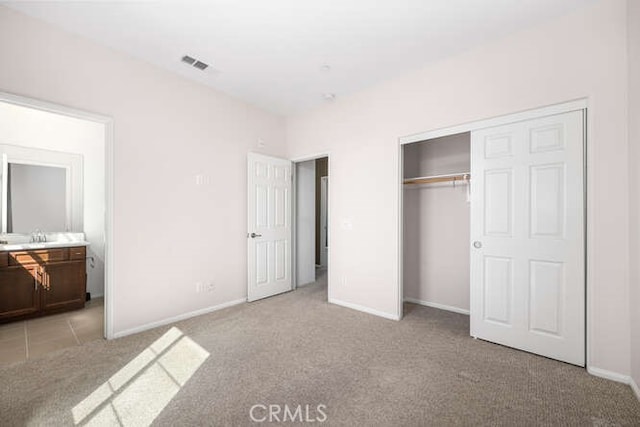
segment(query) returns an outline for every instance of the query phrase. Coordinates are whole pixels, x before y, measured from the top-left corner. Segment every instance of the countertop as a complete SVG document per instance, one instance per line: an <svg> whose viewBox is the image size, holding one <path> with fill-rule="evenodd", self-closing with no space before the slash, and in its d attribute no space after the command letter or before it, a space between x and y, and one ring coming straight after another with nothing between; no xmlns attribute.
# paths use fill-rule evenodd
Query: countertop
<svg viewBox="0 0 640 427"><path fill-rule="evenodd" d="M88 246L91 244L86 241L81 240L79 241L58 241L35 243L20 243L4 244L0 244L0 251L11 251L30 250L47 249L52 248L71 247Z"/></svg>

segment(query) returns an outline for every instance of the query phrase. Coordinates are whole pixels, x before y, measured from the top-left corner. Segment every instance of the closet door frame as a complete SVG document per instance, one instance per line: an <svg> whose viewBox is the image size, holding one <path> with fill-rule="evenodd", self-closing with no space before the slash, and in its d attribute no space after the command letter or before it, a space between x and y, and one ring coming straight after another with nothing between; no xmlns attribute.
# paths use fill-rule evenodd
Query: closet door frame
<svg viewBox="0 0 640 427"><path fill-rule="evenodd" d="M398 153L398 234L398 308L399 318L403 318L404 288L403 282L404 276L403 268L404 252L403 232L404 226L403 214L404 206L403 188L404 172L404 146L410 144L447 136L498 126L535 119L547 116L577 111L583 111L584 141L583 149L584 175L584 188L585 200L588 204L590 190L587 178L589 173L588 164L588 153L591 149L589 139L588 100L584 98L567 102L490 118L443 128L436 129L399 138ZM593 310L591 309L592 293L590 263L591 258L588 250L591 237L591 221L587 214L588 206L585 202L584 210L585 262L585 282L586 342L586 365L588 371L591 359L591 338ZM471 185L473 185L473 177L471 177Z"/></svg>

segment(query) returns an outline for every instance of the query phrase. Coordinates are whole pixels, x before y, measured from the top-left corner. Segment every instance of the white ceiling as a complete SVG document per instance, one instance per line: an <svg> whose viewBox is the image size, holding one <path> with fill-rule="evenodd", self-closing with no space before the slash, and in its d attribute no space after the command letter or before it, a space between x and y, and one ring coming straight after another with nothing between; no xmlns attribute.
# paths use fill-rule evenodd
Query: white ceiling
<svg viewBox="0 0 640 427"><path fill-rule="evenodd" d="M593 0L214 0L55 1L0 1L3 4L210 86L276 113L291 114L305 110L323 102L323 93L333 93L340 97L394 76L562 14L591 2ZM209 63L214 70L203 72L179 62L184 53ZM321 71L322 64L330 64L331 71Z"/></svg>

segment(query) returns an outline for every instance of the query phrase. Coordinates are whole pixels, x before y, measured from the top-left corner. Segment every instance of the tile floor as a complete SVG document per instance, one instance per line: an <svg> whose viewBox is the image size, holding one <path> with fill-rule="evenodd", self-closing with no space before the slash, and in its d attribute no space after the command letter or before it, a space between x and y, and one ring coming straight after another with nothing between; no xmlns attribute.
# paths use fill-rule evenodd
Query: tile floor
<svg viewBox="0 0 640 427"><path fill-rule="evenodd" d="M0 365L38 358L47 353L67 347L76 346L93 340L102 339L103 335L103 317L104 309L103 298L97 298L87 302L84 309L43 317L0 325Z"/></svg>

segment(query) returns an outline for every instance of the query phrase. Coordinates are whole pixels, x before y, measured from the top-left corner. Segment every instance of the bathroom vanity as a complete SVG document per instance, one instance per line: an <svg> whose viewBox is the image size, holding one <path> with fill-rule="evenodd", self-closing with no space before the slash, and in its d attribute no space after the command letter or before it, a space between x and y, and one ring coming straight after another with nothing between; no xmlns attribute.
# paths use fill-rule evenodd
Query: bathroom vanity
<svg viewBox="0 0 640 427"><path fill-rule="evenodd" d="M77 309L84 308L86 296L86 242L52 242L48 243L15 245L0 245L0 323Z"/></svg>
<svg viewBox="0 0 640 427"><path fill-rule="evenodd" d="M87 241L83 231L85 224L84 211L83 156L76 153L60 152L0 143L0 323L23 319L83 308L85 304L87 283ZM89 219L94 228L100 223L94 218Z"/></svg>

